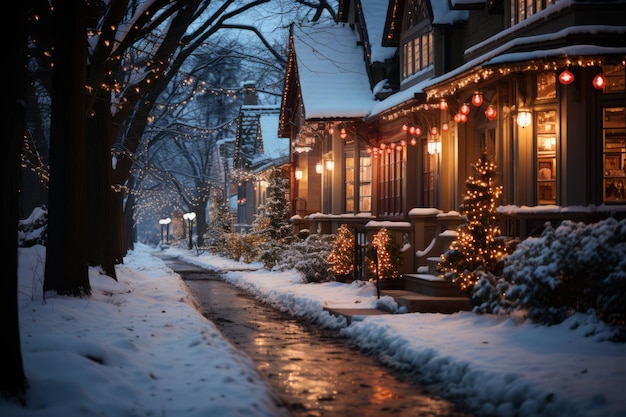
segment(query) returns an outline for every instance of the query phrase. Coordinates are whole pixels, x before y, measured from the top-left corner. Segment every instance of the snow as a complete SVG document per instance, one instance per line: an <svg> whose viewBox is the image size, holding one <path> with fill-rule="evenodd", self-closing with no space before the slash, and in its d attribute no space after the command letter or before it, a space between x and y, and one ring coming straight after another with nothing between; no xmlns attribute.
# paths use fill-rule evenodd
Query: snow
<svg viewBox="0 0 626 417"><path fill-rule="evenodd" d="M44 247L19 248L19 309L24 367L29 382L28 409L0 399L0 415L13 417L42 416L50 417L146 415L181 416L280 416L270 389L261 379L250 360L224 339L215 326L198 312L180 276L168 269L156 254L161 250L138 244L117 267L118 282L101 274L99 268L89 268L93 294L85 299L42 293ZM376 353L390 366L411 370L418 378L446 395L475 409L476 415L576 417L626 416L626 400L622 394L626 373L626 345L605 341L613 329L590 315L576 314L560 325L542 326L523 320L519 315L499 316L462 312L450 315L413 313L355 317L348 326L345 318L331 315L323 308L373 308L380 304L390 311L398 307L390 296L377 299L373 283L303 283L294 271L268 271L256 263L249 264L171 246L163 252L206 268L222 270L226 280L256 295L280 309L338 331L364 349Z"/></svg>
<svg viewBox="0 0 626 417"><path fill-rule="evenodd" d="M375 101L364 62L364 48L358 44L358 34L346 24L322 23L311 23L293 26L293 38L297 61L298 77L300 81L305 114L307 119L326 118L361 118L367 116Z"/></svg>

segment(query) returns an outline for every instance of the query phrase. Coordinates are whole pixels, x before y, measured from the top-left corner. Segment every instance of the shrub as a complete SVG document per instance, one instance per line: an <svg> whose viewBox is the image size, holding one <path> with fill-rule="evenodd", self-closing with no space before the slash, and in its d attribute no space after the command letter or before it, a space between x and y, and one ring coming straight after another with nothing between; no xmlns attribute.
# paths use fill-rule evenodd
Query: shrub
<svg viewBox="0 0 626 417"><path fill-rule="evenodd" d="M604 321L622 326L626 324L626 219L620 221L611 218L589 225L564 220L556 229L547 224L540 238L529 238L521 242L515 251L505 259L503 276L510 283L505 302L511 302L514 308L527 310L529 318L536 322L547 324L557 324L575 312L595 311L598 317Z"/></svg>
<svg viewBox="0 0 626 417"><path fill-rule="evenodd" d="M282 255L278 263L274 266L274 270L281 270L295 269L303 278L304 282L322 282L333 281L335 278L330 269L327 259L332 249L332 242L335 235L323 235L313 234L308 236L305 240L285 245Z"/></svg>

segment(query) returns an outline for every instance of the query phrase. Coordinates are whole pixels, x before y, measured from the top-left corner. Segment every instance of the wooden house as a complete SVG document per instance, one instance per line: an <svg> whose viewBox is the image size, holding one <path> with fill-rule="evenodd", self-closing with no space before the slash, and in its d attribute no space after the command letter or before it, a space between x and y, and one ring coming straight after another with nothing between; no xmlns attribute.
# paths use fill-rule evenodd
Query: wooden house
<svg viewBox="0 0 626 417"><path fill-rule="evenodd" d="M450 233L464 220L459 212L471 166L485 150L497 164L503 192L500 210L503 234L522 238L539 233L546 221L558 222L566 218L590 222L609 216L626 217L626 1L529 0L389 0L381 14L379 2L362 0L340 0L338 24L293 25L280 121L280 133L292 139L293 195L306 201L295 201L293 209L312 233L332 233L343 222L370 232L381 227L395 229L407 250L403 268L406 273L417 272L430 257L437 256L450 244ZM332 159L332 172L324 164ZM295 181L296 169L304 175ZM321 164L321 175L314 169Z"/></svg>

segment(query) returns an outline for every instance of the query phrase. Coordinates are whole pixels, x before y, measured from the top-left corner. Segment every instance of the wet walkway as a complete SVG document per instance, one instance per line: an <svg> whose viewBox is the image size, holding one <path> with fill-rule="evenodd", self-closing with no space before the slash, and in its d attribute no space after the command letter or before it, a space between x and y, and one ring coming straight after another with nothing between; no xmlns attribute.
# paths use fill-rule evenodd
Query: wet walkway
<svg viewBox="0 0 626 417"><path fill-rule="evenodd" d="M249 356L253 360L260 375L269 382L293 417L324 416L343 417L428 416L467 417L472 416L456 408L454 404L438 397L425 388L384 367L373 358L350 346L347 339L339 337L337 331L320 329L302 322L259 301L253 296L221 279L218 273L206 271L192 265L166 260L169 267L181 275L201 307L205 316L214 323L231 343Z"/></svg>

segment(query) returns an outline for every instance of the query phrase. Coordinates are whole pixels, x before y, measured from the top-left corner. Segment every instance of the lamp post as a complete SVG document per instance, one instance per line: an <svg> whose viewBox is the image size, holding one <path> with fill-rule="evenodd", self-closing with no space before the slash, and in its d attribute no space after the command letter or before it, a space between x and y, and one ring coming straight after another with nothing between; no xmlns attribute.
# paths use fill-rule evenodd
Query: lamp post
<svg viewBox="0 0 626 417"><path fill-rule="evenodd" d="M171 218L167 217L169 218L160 219L159 222L161 225L161 239L162 245L164 240L163 237L164 227L166 230L165 236L166 238L166 243L169 243L169 226L171 222Z"/></svg>
<svg viewBox="0 0 626 417"><path fill-rule="evenodd" d="M183 219L188 221L189 242L189 247L190 251L193 247L192 236L192 228L193 220L194 220L196 216L195 212L190 212L183 214Z"/></svg>

